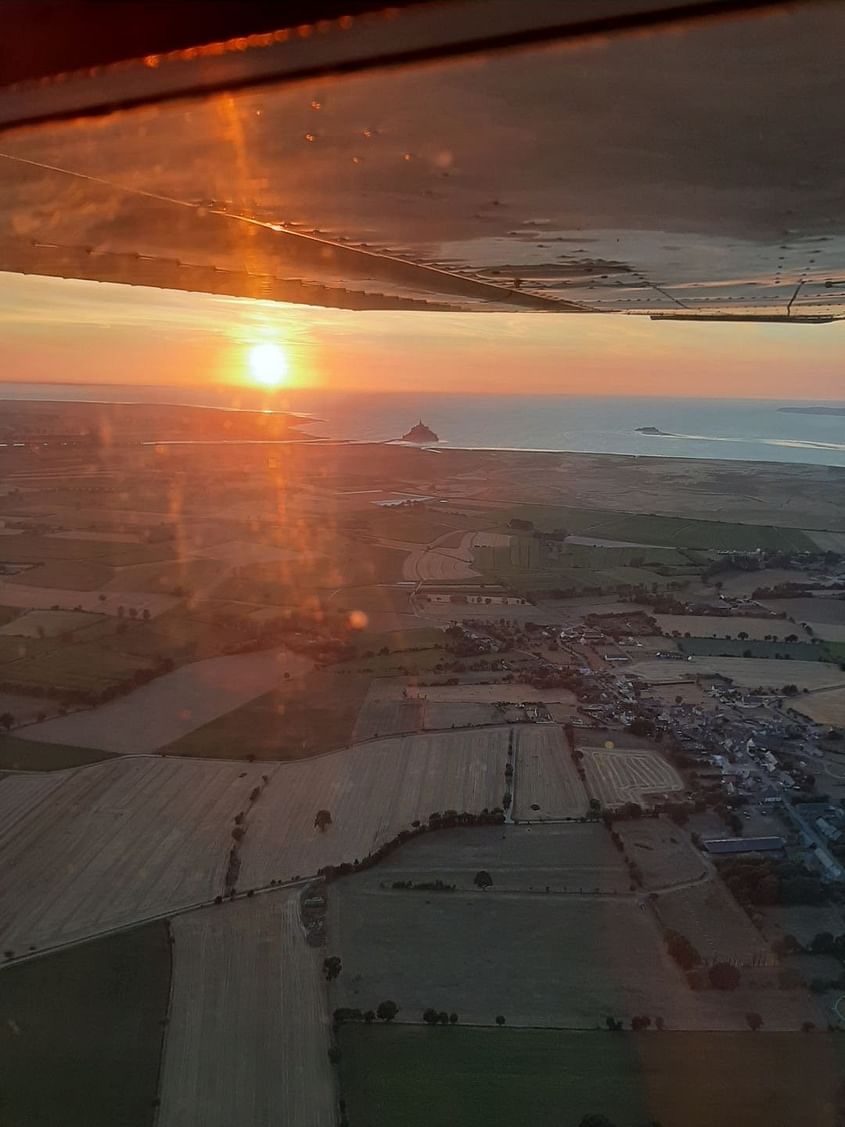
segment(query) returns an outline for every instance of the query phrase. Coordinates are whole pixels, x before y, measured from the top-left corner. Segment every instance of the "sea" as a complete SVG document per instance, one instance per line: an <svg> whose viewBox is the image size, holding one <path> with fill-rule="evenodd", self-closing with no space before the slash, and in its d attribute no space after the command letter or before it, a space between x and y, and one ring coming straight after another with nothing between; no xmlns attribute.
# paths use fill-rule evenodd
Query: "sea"
<svg viewBox="0 0 845 1127"><path fill-rule="evenodd" d="M301 415L303 435L357 442L395 441L420 419L438 434L442 448L591 452L660 457L796 463L845 467L845 415L792 413L780 409L786 407L845 407L844 401L664 398L532 395L457 395L420 392L337 392L309 389L261 390L220 386L180 387L0 382L0 422L3 399L180 404L234 409L288 411ZM656 428L661 434L640 434L640 427Z"/></svg>

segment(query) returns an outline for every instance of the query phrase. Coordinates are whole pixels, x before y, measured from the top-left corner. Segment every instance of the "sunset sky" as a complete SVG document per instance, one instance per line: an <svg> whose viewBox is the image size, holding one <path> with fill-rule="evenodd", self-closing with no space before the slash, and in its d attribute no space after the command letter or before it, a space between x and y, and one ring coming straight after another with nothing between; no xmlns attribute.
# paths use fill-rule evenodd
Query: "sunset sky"
<svg viewBox="0 0 845 1127"><path fill-rule="evenodd" d="M805 326L663 322L621 315L459 314L340 311L88 282L0 274L0 380L191 385L210 383L252 385L251 348L270 344L283 357L288 387L411 391L732 397L837 400L845 395L842 360L843 326L839 324Z"/></svg>

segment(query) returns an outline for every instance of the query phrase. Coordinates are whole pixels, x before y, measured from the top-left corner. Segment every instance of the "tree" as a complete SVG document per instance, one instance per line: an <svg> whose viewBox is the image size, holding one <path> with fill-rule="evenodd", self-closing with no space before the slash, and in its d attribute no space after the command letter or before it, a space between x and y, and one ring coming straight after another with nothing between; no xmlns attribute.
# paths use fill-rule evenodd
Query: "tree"
<svg viewBox="0 0 845 1127"><path fill-rule="evenodd" d="M724 990L734 990L739 984L741 977L740 973L737 967L729 963L723 962L713 964L709 969L708 977L711 984L715 989Z"/></svg>
<svg viewBox="0 0 845 1127"><path fill-rule="evenodd" d="M692 943L684 936L677 932L669 931L666 936L667 950L683 971L688 971L701 963L701 956Z"/></svg>
<svg viewBox="0 0 845 1127"><path fill-rule="evenodd" d="M146 622L150 620L151 616L150 612L148 608L144 608L141 613L142 620Z"/></svg>
<svg viewBox="0 0 845 1127"><path fill-rule="evenodd" d="M386 1000L379 1003L376 1012L378 1018L383 1021L388 1022L392 1021L399 1011L399 1007L391 1000Z"/></svg>
<svg viewBox="0 0 845 1127"><path fill-rule="evenodd" d="M0 714L0 725L8 732L14 724L14 717L9 711Z"/></svg>
<svg viewBox="0 0 845 1127"><path fill-rule="evenodd" d="M449 1021L451 1025L456 1025L459 1019L457 1012L452 1012L449 1016Z"/></svg>
<svg viewBox="0 0 845 1127"><path fill-rule="evenodd" d="M496 1024L500 1027L504 1026L506 1018L502 1015L497 1015L495 1019Z"/></svg>
<svg viewBox="0 0 845 1127"><path fill-rule="evenodd" d="M340 957L336 956L325 957L323 964L323 968L325 977L327 981L331 981L340 975L342 968L342 961Z"/></svg>
<svg viewBox="0 0 845 1127"><path fill-rule="evenodd" d="M437 1024L439 1018L438 1011L430 1007L423 1011L422 1018L425 1023L429 1025L433 1025Z"/></svg>
<svg viewBox="0 0 845 1127"><path fill-rule="evenodd" d="M491 887L493 883L491 875L485 870L481 870L475 874L473 883L481 890Z"/></svg>
<svg viewBox="0 0 845 1127"><path fill-rule="evenodd" d="M812 1021L804 1021L801 1026L801 1031L804 1033L810 1033L814 1031L816 1027Z"/></svg>
<svg viewBox="0 0 845 1127"><path fill-rule="evenodd" d="M316 814L314 822L314 826L324 833L328 826L332 824L332 818L330 812L325 809L320 809Z"/></svg>
<svg viewBox="0 0 845 1127"><path fill-rule="evenodd" d="M370 1009L364 1012L363 1017L364 1021L368 1024L371 1024L375 1019L376 1015L374 1011Z"/></svg>
<svg viewBox="0 0 845 1127"><path fill-rule="evenodd" d="M752 1031L757 1031L763 1026L763 1020L760 1014L755 1012L750 1012L746 1014L746 1021Z"/></svg>
<svg viewBox="0 0 845 1127"><path fill-rule="evenodd" d="M810 949L813 954L832 954L834 951L834 937L832 933L828 932L820 932L815 935L810 945Z"/></svg>

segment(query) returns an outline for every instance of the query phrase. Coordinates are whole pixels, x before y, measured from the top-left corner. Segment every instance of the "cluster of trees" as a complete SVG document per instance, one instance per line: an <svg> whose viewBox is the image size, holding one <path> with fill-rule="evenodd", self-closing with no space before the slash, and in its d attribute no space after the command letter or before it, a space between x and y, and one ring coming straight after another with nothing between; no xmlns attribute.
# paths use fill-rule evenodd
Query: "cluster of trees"
<svg viewBox="0 0 845 1127"><path fill-rule="evenodd" d="M701 955L688 938L682 934L673 930L668 930L664 937L668 953L673 958L680 968L687 973L702 963Z"/></svg>
<svg viewBox="0 0 845 1127"><path fill-rule="evenodd" d="M340 1007L335 1009L333 1013L333 1022L335 1029L347 1022L362 1022L370 1024L377 1018L387 1024L394 1019L399 1011L399 1006L393 1001L388 999L380 1002L375 1010L369 1009L363 1012L360 1008Z"/></svg>
<svg viewBox="0 0 845 1127"><path fill-rule="evenodd" d="M422 1020L429 1025L456 1025L459 1019L457 1012L448 1013L444 1011L438 1011L432 1008L426 1008L422 1014Z"/></svg>
<svg viewBox="0 0 845 1127"><path fill-rule="evenodd" d="M830 901L835 889L799 862L762 859L736 858L717 862L719 873L738 902L745 907L764 905L822 904Z"/></svg>
<svg viewBox="0 0 845 1127"><path fill-rule="evenodd" d="M435 891L454 891L457 885L446 883L440 879L432 881L426 881L414 882L410 880L399 880L392 882L391 888L395 890L410 890L430 892Z"/></svg>

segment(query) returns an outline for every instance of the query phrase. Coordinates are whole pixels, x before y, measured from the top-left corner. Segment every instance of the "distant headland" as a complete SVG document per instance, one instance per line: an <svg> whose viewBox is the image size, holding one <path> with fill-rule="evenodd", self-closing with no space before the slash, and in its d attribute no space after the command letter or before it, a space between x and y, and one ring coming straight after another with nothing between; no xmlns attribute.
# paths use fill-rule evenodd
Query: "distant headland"
<svg viewBox="0 0 845 1127"><path fill-rule="evenodd" d="M840 407L822 406L791 407L790 406L778 408L778 411L784 413L793 413L815 415L845 416L845 406Z"/></svg>

